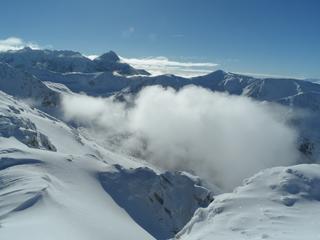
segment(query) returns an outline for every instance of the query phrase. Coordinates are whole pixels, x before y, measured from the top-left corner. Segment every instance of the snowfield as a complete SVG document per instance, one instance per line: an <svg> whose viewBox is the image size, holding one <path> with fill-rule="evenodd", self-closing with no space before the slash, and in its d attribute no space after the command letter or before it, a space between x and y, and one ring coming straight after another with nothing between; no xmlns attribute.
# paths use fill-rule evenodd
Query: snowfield
<svg viewBox="0 0 320 240"><path fill-rule="evenodd" d="M243 186L236 188L233 193L221 194L206 208L197 210L194 216L184 228L176 237L178 239L186 239L190 240L199 239L288 239L320 239L320 234L319 230L320 222L320 166L317 164L309 165L298 165L290 167L278 167L264 170L252 177L244 181Z"/></svg>
<svg viewBox="0 0 320 240"><path fill-rule="evenodd" d="M320 121L320 84L294 79L255 78L219 70L205 76L186 78L172 75L152 76L144 70L136 69L125 63L111 51L91 61L77 52L69 51L36 50L24 49L0 53L0 240L83 240L162 239L207 240L254 239L313 240L320 239L320 167L319 163L320 145L319 125ZM189 172L162 167L149 159L142 159L141 155L118 150L108 144L115 139L102 139L112 134L102 127L91 131L76 120L66 120L62 110L62 96L88 96L101 99L112 95L112 101L119 101L125 109L131 105L130 99L138 95L143 88L155 85L179 90L188 85L193 85L213 91L221 92L253 99L258 102L272 102L286 107L286 114L295 116L290 120L290 128L294 128L298 135L297 144L293 146L300 156L299 164L281 166L278 159L271 159L277 167L267 168L265 164L261 171L239 183L232 192L225 192L214 184L196 175L192 168ZM178 138L176 144L169 147L182 146L175 156L193 156L188 143L197 144L193 141L182 141ZM249 165L230 164L227 172L235 175ZM197 123L211 122L201 110L198 116L193 116ZM162 142L155 136L155 143L161 146L173 144L169 137ZM109 108L104 110L105 117L116 113ZM147 147L142 140L141 149L135 149L138 154ZM167 135L170 123L164 123L164 129ZM165 149L160 148L159 155L165 157ZM91 112L83 106L78 106L84 112ZM198 167L204 171L209 171L205 165ZM210 142L206 144L204 149L211 149ZM235 176L222 176L225 181ZM220 175L212 170L210 176ZM93 116L88 125L97 120ZM190 100L187 110L193 107ZM259 131L267 128L261 124ZM242 136L241 141L246 142L246 136ZM180 126L186 120L182 118ZM182 136L185 129L180 129ZM116 128L124 127L117 124Z"/></svg>

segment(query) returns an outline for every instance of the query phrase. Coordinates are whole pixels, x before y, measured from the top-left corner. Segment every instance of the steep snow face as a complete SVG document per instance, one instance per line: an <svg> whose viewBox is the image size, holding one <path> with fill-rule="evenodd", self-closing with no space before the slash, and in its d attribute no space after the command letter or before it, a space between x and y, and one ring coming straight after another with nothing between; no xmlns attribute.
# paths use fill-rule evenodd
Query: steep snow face
<svg viewBox="0 0 320 240"><path fill-rule="evenodd" d="M46 239L50 240L63 239L69 240L106 239L155 239L149 232L149 229L135 218L139 212L134 209L139 201L144 201L146 207L145 211L153 224L159 222L159 226L168 226L168 232L174 229L178 232L190 218L198 206L208 206L211 195L210 191L200 185L200 181L194 177L185 174L167 173L162 174L159 170L140 160L113 153L103 148L93 141L85 138L75 129L71 128L63 122L27 105L0 91L0 227L0 235L2 240L17 239ZM140 174L141 170L154 177L148 180ZM158 208L161 197L164 202L162 208ZM172 185L161 180L166 176ZM149 196L153 198L154 208L150 202ZM121 203L120 199L127 204L125 209ZM181 196L186 196L181 204ZM135 179L130 186L128 182ZM172 218L168 217L171 210ZM123 185L122 189L116 188Z"/></svg>
<svg viewBox="0 0 320 240"><path fill-rule="evenodd" d="M279 167L265 170L246 180L243 186L236 188L234 193L218 195L208 208L200 209L196 212L194 216L181 232L176 235L176 239L209 239L290 239L318 239L319 237L320 192L320 165L315 164L311 165L300 165L289 167Z"/></svg>
<svg viewBox="0 0 320 240"><path fill-rule="evenodd" d="M16 69L9 65L5 63L0 63L0 90L5 92L16 97L24 99L30 99L39 105L41 105L44 107L52 107L57 105L59 101L59 97L57 93L51 90L44 84L39 80L30 74L24 72Z"/></svg>
<svg viewBox="0 0 320 240"><path fill-rule="evenodd" d="M99 178L103 187L118 204L125 209L132 218L141 226L157 239L168 239L174 236L191 218L196 209L208 206L213 199L212 193L202 186L200 179L193 177L186 173L180 172L167 172L158 174L149 168L125 169L118 164L115 172L100 172Z"/></svg>

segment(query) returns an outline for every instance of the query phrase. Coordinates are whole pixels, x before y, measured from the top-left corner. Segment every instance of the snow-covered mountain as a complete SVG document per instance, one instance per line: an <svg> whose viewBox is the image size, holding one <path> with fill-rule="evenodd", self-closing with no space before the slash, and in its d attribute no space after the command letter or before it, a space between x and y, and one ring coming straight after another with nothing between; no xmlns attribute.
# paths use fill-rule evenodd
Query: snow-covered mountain
<svg viewBox="0 0 320 240"><path fill-rule="evenodd" d="M110 51L94 59L93 62L95 66L94 68L96 71L103 72L117 72L118 74L127 76L130 75L150 75L147 71L139 69L134 68L128 64L122 62L116 53L112 51Z"/></svg>
<svg viewBox="0 0 320 240"><path fill-rule="evenodd" d="M0 239L78 239L178 239L304 239L319 239L317 211L320 205L320 169L319 165L320 141L319 125L320 121L320 84L294 79L256 78L219 70L204 76L185 78L173 75L150 76L147 71L136 69L121 61L117 54L111 51L91 60L74 51L39 50L25 49L0 53ZM189 85L194 85L215 91L246 96L258 101L274 102L288 107L288 113L298 110L303 112L292 120L292 125L299 129L300 143L297 147L306 156L300 161L316 163L266 169L248 179L231 193L222 193L216 188L190 173L181 171L169 171L123 152L115 152L90 135L85 135L80 126L61 117L61 97L65 95L77 95L81 93L98 97L112 96L119 101L126 101L126 95L137 95L145 86L160 85L178 90Z"/></svg>
<svg viewBox="0 0 320 240"><path fill-rule="evenodd" d="M281 167L264 170L244 182L243 186L236 188L233 193L221 194L206 208L198 210L188 224L177 234L176 238L186 240L196 240L201 239L205 240L217 239L221 240L228 239L288 239L292 240L297 239L319 239L319 233L318 229L320 222L319 218L320 192L320 165L298 165L291 167Z"/></svg>
<svg viewBox="0 0 320 240"><path fill-rule="evenodd" d="M310 112L309 116L302 119L298 119L294 122L298 127L301 135L300 142L302 152L306 152L305 148L315 156L310 160L312 161L320 155L320 133L315 133L313 129L319 127L320 121L320 111L317 103L320 102L320 85L309 81L294 79L258 78L218 70L207 75L190 78L185 78L173 75L145 76L149 73L134 69L129 65L121 62L119 57L112 51L104 54L92 61L76 52L68 51L34 50L25 47L25 49L0 53L0 61L4 61L17 67L22 69L42 81L51 82L64 85L72 91L78 93L84 93L94 96L108 96L115 95L119 100L124 99L124 95L137 93L146 86L160 85L164 87L171 87L177 90L189 85L193 85L203 87L213 91L226 92L230 94L247 96L259 101L266 101L279 103L294 109L303 109Z"/></svg>
<svg viewBox="0 0 320 240"><path fill-rule="evenodd" d="M93 60L91 60L78 52L71 51L43 50L33 49L26 47L20 50L4 52L0 52L0 62L4 62L9 64L16 68L22 69L29 72L32 72L36 70L40 71L51 71L60 73L75 72L81 72L85 73L96 72L117 72L124 75L137 75L141 74L145 75L149 75L148 71L135 69L128 64L121 62L119 57L112 51L108 52Z"/></svg>
<svg viewBox="0 0 320 240"><path fill-rule="evenodd" d="M209 89L213 91L220 91L227 92L231 94L244 95L260 100L275 101L281 101L281 99L312 92L320 92L320 85L310 81L294 79L266 78L256 78L239 74L218 70L207 75L190 78L185 78L173 75L147 76L149 73L143 70L138 70L125 63L122 62L115 52L111 51L101 55L93 60L89 59L77 52L69 51L45 50L34 50L29 48L25 48L20 50L4 52L0 53L0 62L5 62L16 68L22 69L34 75L43 81L50 81L64 84L73 91L78 92L83 92L93 95L106 95L121 91L135 93L145 86L156 85L178 89L191 84Z"/></svg>
<svg viewBox="0 0 320 240"><path fill-rule="evenodd" d="M138 239L166 239L171 237L185 225L198 207L206 207L212 200L212 194L209 190L202 186L200 180L188 174L180 172L163 172L142 161L113 153L85 138L75 129L70 127L61 121L23 103L0 91L0 146L0 235L2 239L105 239L106 235L110 239L125 239L133 236ZM125 225L126 232L122 230Z"/></svg>

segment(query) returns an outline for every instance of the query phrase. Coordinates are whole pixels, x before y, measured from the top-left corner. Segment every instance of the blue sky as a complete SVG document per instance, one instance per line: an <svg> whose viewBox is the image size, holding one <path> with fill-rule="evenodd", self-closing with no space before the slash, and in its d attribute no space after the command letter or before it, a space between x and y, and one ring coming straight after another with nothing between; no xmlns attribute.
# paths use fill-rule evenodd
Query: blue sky
<svg viewBox="0 0 320 240"><path fill-rule="evenodd" d="M50 47L56 49L70 49L79 51L85 54L99 54L112 49L120 55L130 59L152 58L161 56L167 61L201 63L215 63L204 68L209 69L221 68L230 71L239 72L314 78L320 78L320 1L316 0L183 0L51 0L5 0L1 3L0 28L0 39L4 40L10 37L16 37L21 39L25 42L31 42L43 47Z"/></svg>

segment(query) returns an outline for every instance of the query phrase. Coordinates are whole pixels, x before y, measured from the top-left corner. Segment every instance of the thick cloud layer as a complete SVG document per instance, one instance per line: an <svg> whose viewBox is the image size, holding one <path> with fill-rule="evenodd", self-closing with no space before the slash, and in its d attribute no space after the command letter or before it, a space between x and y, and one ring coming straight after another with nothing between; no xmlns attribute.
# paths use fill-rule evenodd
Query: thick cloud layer
<svg viewBox="0 0 320 240"><path fill-rule="evenodd" d="M214 183L227 190L239 185L243 179L250 176L260 170L268 167L292 164L297 161L298 154L296 148L296 132L287 125L286 110L279 106L256 102L248 98L212 92L198 87L187 87L179 91L171 89L164 89L157 86L143 89L132 102L132 106L128 107L123 103L115 102L109 98L105 99L79 95L65 96L63 103L66 118L78 121L88 127L107 142L117 143L119 149L139 156L161 167L168 169L191 171L210 182Z"/></svg>

